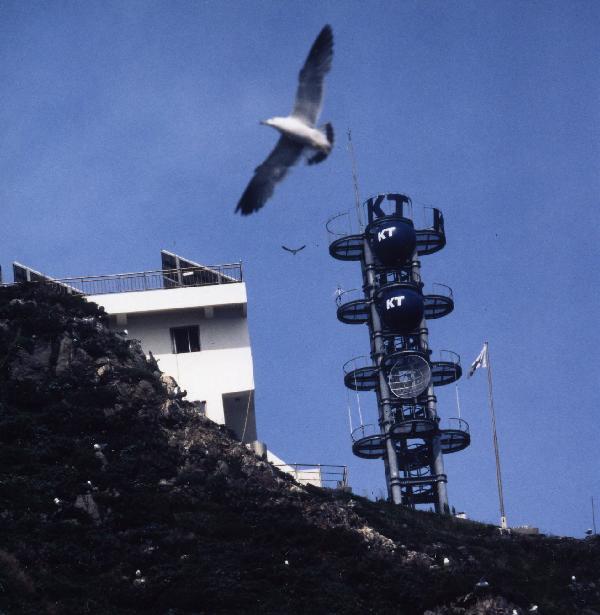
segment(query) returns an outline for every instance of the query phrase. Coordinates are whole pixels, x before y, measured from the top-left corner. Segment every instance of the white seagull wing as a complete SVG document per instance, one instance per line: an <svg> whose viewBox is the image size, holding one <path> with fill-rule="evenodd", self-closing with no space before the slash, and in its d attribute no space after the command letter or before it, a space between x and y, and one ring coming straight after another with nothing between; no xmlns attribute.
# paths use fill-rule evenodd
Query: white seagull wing
<svg viewBox="0 0 600 615"><path fill-rule="evenodd" d="M281 136L274 149L263 163L255 169L255 173L239 201L235 211L247 215L259 210L272 195L276 184L284 178L289 168L296 163L300 156L304 146L285 137Z"/></svg>
<svg viewBox="0 0 600 615"><path fill-rule="evenodd" d="M302 120L311 126L316 125L322 106L324 77L331 68L333 53L333 34L330 26L326 25L321 31L312 46L304 65L299 74L299 81L294 108L291 115Z"/></svg>

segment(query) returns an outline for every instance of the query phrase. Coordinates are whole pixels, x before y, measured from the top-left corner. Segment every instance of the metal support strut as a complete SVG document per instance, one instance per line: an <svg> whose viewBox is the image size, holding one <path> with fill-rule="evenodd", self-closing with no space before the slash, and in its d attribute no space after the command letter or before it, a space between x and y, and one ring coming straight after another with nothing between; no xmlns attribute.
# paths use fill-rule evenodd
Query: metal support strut
<svg viewBox="0 0 600 615"><path fill-rule="evenodd" d="M390 402L391 394L384 370L381 367L381 362L385 352L383 344L383 329L379 313L375 305L374 296L376 288L375 277L375 261L366 234L363 243L363 258L361 262L364 284L364 293L370 307L371 357L378 371L378 384L377 389L379 416L379 423L385 439L385 451L384 462L386 466L386 480L389 499L396 504L402 504L402 497L398 459L394 442L390 433L390 429L393 422L393 415Z"/></svg>

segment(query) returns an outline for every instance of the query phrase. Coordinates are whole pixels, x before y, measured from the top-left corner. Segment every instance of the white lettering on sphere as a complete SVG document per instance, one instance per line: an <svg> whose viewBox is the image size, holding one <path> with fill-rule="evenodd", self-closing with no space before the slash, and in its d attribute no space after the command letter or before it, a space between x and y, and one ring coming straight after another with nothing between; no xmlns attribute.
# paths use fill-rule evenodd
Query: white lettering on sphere
<svg viewBox="0 0 600 615"><path fill-rule="evenodd" d="M402 303L405 298L405 296L397 296L386 300L386 310L392 309L395 307L401 307Z"/></svg>
<svg viewBox="0 0 600 615"><path fill-rule="evenodd" d="M389 227L382 230L378 232L378 242L380 242L386 239L386 235L389 239L391 237L396 229L395 225L394 227Z"/></svg>

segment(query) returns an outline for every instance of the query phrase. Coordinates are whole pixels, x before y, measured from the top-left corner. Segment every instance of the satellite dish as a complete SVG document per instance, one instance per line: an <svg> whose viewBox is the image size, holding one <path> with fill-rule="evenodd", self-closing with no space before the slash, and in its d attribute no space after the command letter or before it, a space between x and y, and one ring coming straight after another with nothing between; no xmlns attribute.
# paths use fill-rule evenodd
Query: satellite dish
<svg viewBox="0 0 600 615"><path fill-rule="evenodd" d="M431 379L431 370L428 362L418 354L408 354L401 357L394 365L390 371L388 378L389 385L392 392L395 396L403 399L414 398L418 397L421 393L427 389Z"/></svg>

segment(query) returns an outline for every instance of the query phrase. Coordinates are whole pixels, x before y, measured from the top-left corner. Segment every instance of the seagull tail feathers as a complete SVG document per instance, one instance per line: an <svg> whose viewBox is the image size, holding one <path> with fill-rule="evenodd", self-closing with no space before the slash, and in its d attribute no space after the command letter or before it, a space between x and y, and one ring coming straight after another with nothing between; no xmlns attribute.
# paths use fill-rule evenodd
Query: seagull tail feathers
<svg viewBox="0 0 600 615"><path fill-rule="evenodd" d="M325 132L331 148L333 147L334 141L334 132L333 127L331 123L327 123L324 128L325 128Z"/></svg>
<svg viewBox="0 0 600 615"><path fill-rule="evenodd" d="M333 127L331 123L327 123L323 128L328 140L329 144L329 149L325 151L320 150L312 157L308 159L307 164L311 165L319 163L325 160L328 156L333 146L334 140L334 132Z"/></svg>

